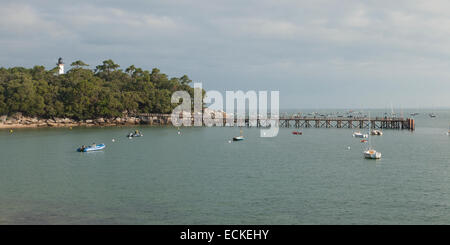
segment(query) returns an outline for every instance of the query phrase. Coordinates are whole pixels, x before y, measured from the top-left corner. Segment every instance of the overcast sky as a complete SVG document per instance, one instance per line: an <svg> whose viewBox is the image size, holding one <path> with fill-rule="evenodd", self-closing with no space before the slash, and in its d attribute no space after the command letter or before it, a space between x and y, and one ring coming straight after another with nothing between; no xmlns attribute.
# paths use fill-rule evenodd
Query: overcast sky
<svg viewBox="0 0 450 245"><path fill-rule="evenodd" d="M79 59L85 61L93 68L104 60L110 58L125 68L132 64L150 70L155 67L172 77L186 74L208 90L279 90L281 108L390 108L391 102L396 108L450 106L450 2L445 0L439 1L341 1L257 0L253 1L231 0L222 1L206 0L96 1L55 1L51 0L31 1L0 1L0 67L44 65L48 68L54 67L58 57L62 57L67 64Z"/></svg>

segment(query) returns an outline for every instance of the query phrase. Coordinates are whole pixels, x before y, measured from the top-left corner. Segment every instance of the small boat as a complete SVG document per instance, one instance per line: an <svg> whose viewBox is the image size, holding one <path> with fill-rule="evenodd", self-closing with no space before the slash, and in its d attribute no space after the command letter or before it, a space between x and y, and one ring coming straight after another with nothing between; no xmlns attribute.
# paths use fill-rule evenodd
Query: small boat
<svg viewBox="0 0 450 245"><path fill-rule="evenodd" d="M365 151L364 152L364 157L367 159L380 159L381 157L381 153L376 151L377 150L371 149L370 148Z"/></svg>
<svg viewBox="0 0 450 245"><path fill-rule="evenodd" d="M372 148L371 142L370 140L370 136L368 136L368 140L365 142L368 142L368 145L367 150L366 150L363 152L364 158L369 159L380 159L381 157L381 153L376 151L376 150ZM369 121L369 131L371 127L371 124ZM369 114L369 120L370 118L370 112Z"/></svg>
<svg viewBox="0 0 450 245"><path fill-rule="evenodd" d="M145 136L139 131L137 129L134 133L130 133L126 136L129 138L136 137L141 137Z"/></svg>
<svg viewBox="0 0 450 245"><path fill-rule="evenodd" d="M431 113L429 115L431 118L435 118L437 116L433 113Z"/></svg>
<svg viewBox="0 0 450 245"><path fill-rule="evenodd" d="M233 141L241 141L245 139L243 136L235 136L237 137L233 137Z"/></svg>
<svg viewBox="0 0 450 245"><path fill-rule="evenodd" d="M365 139L363 139L359 142L364 143L368 141Z"/></svg>
<svg viewBox="0 0 450 245"><path fill-rule="evenodd" d="M420 114L418 113L412 113L409 115L414 116L416 116Z"/></svg>
<svg viewBox="0 0 450 245"><path fill-rule="evenodd" d="M382 136L383 134L383 132L379 130L372 130L371 132L371 136L372 135Z"/></svg>
<svg viewBox="0 0 450 245"><path fill-rule="evenodd" d="M353 135L353 137L358 138L368 138L368 134L363 134L360 132L354 132Z"/></svg>
<svg viewBox="0 0 450 245"><path fill-rule="evenodd" d="M103 149L107 146L104 144L99 144L95 145L87 146L82 146L77 149L78 152L83 152L98 151Z"/></svg>
<svg viewBox="0 0 450 245"><path fill-rule="evenodd" d="M240 136L237 136L233 137L233 141L241 141L245 139L242 134L242 128L240 131Z"/></svg>
<svg viewBox="0 0 450 245"><path fill-rule="evenodd" d="M293 131L292 134L297 135L302 135L302 132L300 131Z"/></svg>

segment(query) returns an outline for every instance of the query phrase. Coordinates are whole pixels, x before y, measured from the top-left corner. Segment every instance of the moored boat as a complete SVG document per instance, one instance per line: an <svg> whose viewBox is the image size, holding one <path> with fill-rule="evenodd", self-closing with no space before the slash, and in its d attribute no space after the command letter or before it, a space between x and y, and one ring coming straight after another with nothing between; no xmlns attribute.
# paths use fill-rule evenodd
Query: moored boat
<svg viewBox="0 0 450 245"><path fill-rule="evenodd" d="M372 130L371 133L371 135L375 135L382 136L383 134L383 132L379 130Z"/></svg>
<svg viewBox="0 0 450 245"><path fill-rule="evenodd" d="M371 149L367 149L369 150L364 151L364 157L367 159L380 159L381 157L381 153L376 151L377 150Z"/></svg>
<svg viewBox="0 0 450 245"><path fill-rule="evenodd" d="M233 141L241 141L245 139L243 136L235 136L237 137L233 137Z"/></svg>
<svg viewBox="0 0 450 245"><path fill-rule="evenodd" d="M370 137L370 135L368 135L368 140L365 142L368 142L368 145L367 150L364 151L363 154L366 159L380 159L381 157L381 153L376 151L376 150L372 148ZM370 118L370 112L369 114L369 131L371 127Z"/></svg>
<svg viewBox="0 0 450 245"><path fill-rule="evenodd" d="M293 131L292 134L297 135L302 135L302 132L300 131Z"/></svg>
<svg viewBox="0 0 450 245"><path fill-rule="evenodd" d="M233 141L241 141L245 139L243 136L242 131L242 129L240 129L240 136L237 136L233 137Z"/></svg>
<svg viewBox="0 0 450 245"><path fill-rule="evenodd" d="M94 145L86 146L84 145L78 148L77 151L79 152L83 152L98 151L106 148L106 145L104 144L92 144Z"/></svg>
<svg viewBox="0 0 450 245"><path fill-rule="evenodd" d="M134 133L130 133L126 136L129 138L136 137L141 137L145 136L138 130L134 130L136 131Z"/></svg>
<svg viewBox="0 0 450 245"><path fill-rule="evenodd" d="M360 132L354 132L353 135L353 137L358 138L368 138L368 134L364 134Z"/></svg>

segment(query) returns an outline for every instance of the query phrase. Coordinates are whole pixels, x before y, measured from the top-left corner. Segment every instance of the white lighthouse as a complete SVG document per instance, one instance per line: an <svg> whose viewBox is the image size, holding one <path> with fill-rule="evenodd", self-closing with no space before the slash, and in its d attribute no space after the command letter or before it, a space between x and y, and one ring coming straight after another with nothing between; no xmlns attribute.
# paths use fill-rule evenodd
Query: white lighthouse
<svg viewBox="0 0 450 245"><path fill-rule="evenodd" d="M61 74L64 74L64 64L61 57L58 59L57 67L58 66L59 68L59 72L57 73Z"/></svg>

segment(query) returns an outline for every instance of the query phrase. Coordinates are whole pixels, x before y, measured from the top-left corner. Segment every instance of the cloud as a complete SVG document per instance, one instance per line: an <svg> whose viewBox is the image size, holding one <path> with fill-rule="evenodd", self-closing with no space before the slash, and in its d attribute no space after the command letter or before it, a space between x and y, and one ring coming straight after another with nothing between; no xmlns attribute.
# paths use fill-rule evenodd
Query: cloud
<svg viewBox="0 0 450 245"><path fill-rule="evenodd" d="M110 57L123 67L132 64L148 69L159 67L162 71L176 76L187 74L195 80L204 82L206 88L219 90L228 88L243 89L276 88L281 90L282 102L293 106L311 101L311 94L331 104L351 96L358 100L367 100L358 94L347 91L363 90L375 84L381 88L389 88L372 101L373 106L382 107L383 99L397 98L399 103L417 102L410 94L420 94L424 100L440 99L450 107L450 99L440 93L450 89L450 28L450 3L444 0L432 1L405 0L393 1L336 1L328 0L308 1L288 0L272 1L268 0L228 1L189 0L121 1L78 1L76 5L54 0L35 2L18 0L3 4L0 12L0 66L45 64L53 67L56 57L63 56L67 62L73 59L80 59L94 65ZM409 90L408 94L399 94L406 86ZM347 102L342 102L341 106L345 107Z"/></svg>
<svg viewBox="0 0 450 245"><path fill-rule="evenodd" d="M0 10L0 31L5 34L6 38L8 33L14 35L22 36L22 37L35 35L37 32L40 35L47 35L51 38L60 38L69 34L69 32L65 31L59 23L50 20L46 20L36 9L29 5L23 4L4 4Z"/></svg>

